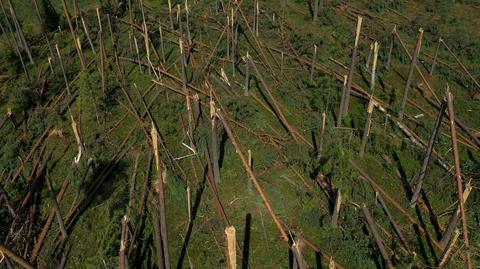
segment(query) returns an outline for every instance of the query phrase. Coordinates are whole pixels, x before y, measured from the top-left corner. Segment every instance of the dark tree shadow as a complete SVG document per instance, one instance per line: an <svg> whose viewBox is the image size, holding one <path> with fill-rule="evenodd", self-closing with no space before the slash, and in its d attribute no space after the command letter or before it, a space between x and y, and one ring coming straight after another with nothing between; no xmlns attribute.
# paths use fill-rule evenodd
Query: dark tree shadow
<svg viewBox="0 0 480 269"><path fill-rule="evenodd" d="M251 227L252 215L249 213L247 213L245 223L244 238L243 242L242 261L242 269L248 269L249 259L250 247Z"/></svg>

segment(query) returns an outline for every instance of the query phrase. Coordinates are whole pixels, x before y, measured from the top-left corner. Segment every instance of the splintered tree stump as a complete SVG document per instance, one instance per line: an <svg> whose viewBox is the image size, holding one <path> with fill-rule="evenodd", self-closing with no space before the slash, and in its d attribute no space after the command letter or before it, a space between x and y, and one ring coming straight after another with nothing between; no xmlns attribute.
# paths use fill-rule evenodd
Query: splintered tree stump
<svg viewBox="0 0 480 269"><path fill-rule="evenodd" d="M382 239L378 231L374 221L368 209L365 204L363 204L362 209L370 231L372 234L383 259L387 267L387 268L392 269L394 268L392 264L389 256L385 247Z"/></svg>
<svg viewBox="0 0 480 269"><path fill-rule="evenodd" d="M228 264L227 268L230 269L236 269L237 267L236 254L236 231L234 226L230 226L226 228L225 227L225 232L227 244L227 258Z"/></svg>

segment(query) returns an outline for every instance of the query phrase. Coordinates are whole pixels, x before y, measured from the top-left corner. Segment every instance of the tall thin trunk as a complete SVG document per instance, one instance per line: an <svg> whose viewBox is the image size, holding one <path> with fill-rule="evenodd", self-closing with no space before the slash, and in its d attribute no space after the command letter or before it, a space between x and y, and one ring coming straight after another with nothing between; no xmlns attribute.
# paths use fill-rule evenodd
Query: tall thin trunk
<svg viewBox="0 0 480 269"><path fill-rule="evenodd" d="M435 52L434 57L430 71L430 75L433 75L434 70L437 60L439 50L441 43L442 39L441 36L438 40L438 42Z"/></svg>
<svg viewBox="0 0 480 269"><path fill-rule="evenodd" d="M373 96L375 87L376 75L376 69L378 53L378 44L376 41L373 45L373 60L371 76L370 89L371 89L369 102L367 110L367 116L364 130L362 138L360 150L359 154L360 158L363 158L365 150L366 145L370 131L372 119L373 110L375 105L375 102Z"/></svg>
<svg viewBox="0 0 480 269"><path fill-rule="evenodd" d="M416 67L417 60L420 50L422 40L423 36L423 32L424 32L422 28L420 28L415 49L409 70L404 90L403 98L402 101L401 106L398 117L399 117L399 120L402 120L406 103L408 97L408 93L410 88L413 75L414 71Z"/></svg>
<svg viewBox="0 0 480 269"><path fill-rule="evenodd" d="M434 145L440 130L443 116L448 103L444 99L440 106L440 107L430 138L428 142L427 148L423 162L419 173L417 177L417 184L416 186L410 202L411 207L415 206L419 197L421 190L426 174L427 169L433 150Z"/></svg>
<svg viewBox="0 0 480 269"><path fill-rule="evenodd" d="M237 268L236 255L236 231L234 226L230 226L226 228L225 227L225 232L227 244L227 258L228 264L227 268L230 269L235 269Z"/></svg>
<svg viewBox="0 0 480 269"><path fill-rule="evenodd" d="M347 81L345 95L343 110L341 116L342 117L348 113L349 102L352 83L356 64L357 52L361 29L363 18L364 17L358 16L357 21L355 40L353 49L352 54L351 62L349 70L349 73Z"/></svg>
<svg viewBox="0 0 480 269"><path fill-rule="evenodd" d="M52 185L48 177L46 177L47 184L50 195L53 201L53 204L56 214L60 229L61 232L63 237L63 240L66 240L68 236L64 222L62 216L61 212L60 207L57 201L56 196L54 193Z"/></svg>
<svg viewBox="0 0 480 269"><path fill-rule="evenodd" d="M22 29L18 20L15 8L12 2L12 0L8 0L8 1L10 8L9 8L11 13L12 19L14 23L14 25L16 29L20 39L27 54L31 63L34 64L34 61L31 52L27 43Z"/></svg>
<svg viewBox="0 0 480 269"><path fill-rule="evenodd" d="M61 55L60 50L57 43L55 46L59 60L59 63L61 68L65 83L68 95L70 95L70 91L69 84L66 74Z"/></svg>
<svg viewBox="0 0 480 269"><path fill-rule="evenodd" d="M81 52L81 48L77 45L76 41L77 39L77 35L73 27L68 10L65 0L61 0L63 9L64 10L64 14L67 20L72 36L73 41L74 41L77 52L80 62L81 66L83 70L86 68L85 61Z"/></svg>
<svg viewBox="0 0 480 269"><path fill-rule="evenodd" d="M389 47L389 49L387 59L386 65L385 65L387 69L390 67L392 52L394 47L396 31L396 25L395 25L391 33L391 41Z"/></svg>
<svg viewBox="0 0 480 269"><path fill-rule="evenodd" d="M455 117L453 105L453 97L447 86L447 93L448 113L449 119L450 121L451 137L453 152L455 164L455 169L457 184L457 188L459 203L459 205L463 227L464 242L466 250L466 258L467 268L471 269L472 267L470 256L470 245L469 241L468 228L467 217L465 211L465 207L463 197L463 190L462 175L461 170L460 159L458 151L457 138L455 122Z"/></svg>
<svg viewBox="0 0 480 269"><path fill-rule="evenodd" d="M96 53L93 43L90 37L88 29L84 19L82 15L81 18L81 20L84 31L90 46L94 54Z"/></svg>
<svg viewBox="0 0 480 269"><path fill-rule="evenodd" d="M310 82L314 81L313 80L313 77L315 69L315 65L317 50L317 46L318 45L314 44L314 50L312 60L310 72Z"/></svg>
<svg viewBox="0 0 480 269"><path fill-rule="evenodd" d="M314 2L313 13L313 22L316 22L317 21L319 6L319 0L315 0Z"/></svg>
<svg viewBox="0 0 480 269"><path fill-rule="evenodd" d="M362 209L362 210L365 216L369 229L373 236L378 248L385 263L387 267L387 268L392 269L394 268L392 264L381 237L379 233L378 232L376 225L368 209L365 204L363 204Z"/></svg>

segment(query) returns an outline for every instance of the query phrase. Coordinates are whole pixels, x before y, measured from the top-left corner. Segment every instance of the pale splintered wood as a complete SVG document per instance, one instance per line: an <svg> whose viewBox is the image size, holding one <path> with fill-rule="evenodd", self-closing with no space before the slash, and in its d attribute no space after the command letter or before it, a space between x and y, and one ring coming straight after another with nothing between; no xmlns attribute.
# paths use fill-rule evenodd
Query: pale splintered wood
<svg viewBox="0 0 480 269"><path fill-rule="evenodd" d="M172 5L171 0L168 0L168 4L169 14L170 22L171 30L174 31L173 15L172 12Z"/></svg>
<svg viewBox="0 0 480 269"><path fill-rule="evenodd" d="M379 46L377 42L374 42L373 47L373 61L371 74L370 89L371 89L369 102L367 110L367 116L365 125L362 138L359 154L360 158L363 158L367 141L370 133L370 129L371 127L373 110L376 104L373 97L375 87L376 73L376 69L378 54Z"/></svg>
<svg viewBox="0 0 480 269"><path fill-rule="evenodd" d="M248 164L251 170L252 169L253 171L253 167L252 165L253 163L251 150L249 148L247 152L248 154ZM249 177L248 179L247 188L250 193L252 190L252 179Z"/></svg>
<svg viewBox="0 0 480 269"><path fill-rule="evenodd" d="M93 53L95 54L96 53L95 48L89 34L88 28L86 24L83 16L81 16L81 20L84 31L88 41Z"/></svg>
<svg viewBox="0 0 480 269"><path fill-rule="evenodd" d="M126 252L128 241L128 225L129 219L127 215L124 215L121 222L122 223L121 230L120 250L119 251L119 264L118 268L120 269L124 269L127 267L126 256Z"/></svg>
<svg viewBox="0 0 480 269"><path fill-rule="evenodd" d="M438 269L439 268L444 268L446 265L449 259L451 253L460 235L460 232L457 228L454 233L454 237L449 241L448 245L442 255L441 258Z"/></svg>
<svg viewBox="0 0 480 269"><path fill-rule="evenodd" d="M416 68L417 59L419 54L423 36L424 31L423 28L420 28L415 49L409 69L408 75L407 78L404 89L403 96L399 113L398 117L401 121L403 119L404 111L409 91L411 84L413 73Z"/></svg>
<svg viewBox="0 0 480 269"><path fill-rule="evenodd" d="M343 83L341 99L339 110L339 112L337 116L337 127L341 127L342 123L343 114L342 112L344 109L344 101L346 93L347 77L347 75L344 75L343 78Z"/></svg>
<svg viewBox="0 0 480 269"><path fill-rule="evenodd" d="M456 132L455 117L453 105L453 96L449 89L447 83L447 88L446 97L448 105L448 114L450 123L451 137L454 158L455 166L455 171L457 183L457 190L459 202L459 207L462 221L464 242L466 250L465 252L467 268L471 269L472 267L470 255L470 247L468 231L468 227L467 216L465 212L465 209L463 197L463 188L461 168L460 159L458 151L457 136Z"/></svg>
<svg viewBox="0 0 480 269"><path fill-rule="evenodd" d="M83 55L81 51L81 47L79 47L76 43L77 35L73 27L68 10L65 0L61 0L64 13L65 16L67 20L68 24L72 37L73 41L74 41L77 52L80 62L82 70L83 70L86 68L85 61L83 57Z"/></svg>
<svg viewBox="0 0 480 269"><path fill-rule="evenodd" d="M294 240L292 245L291 248L292 251L294 255L294 268L303 269L305 269L310 268L307 263L304 257L303 256L302 252L305 244L304 243L301 239L296 239L298 240Z"/></svg>
<svg viewBox="0 0 480 269"><path fill-rule="evenodd" d="M225 229L225 233L227 241L227 251L228 269L235 269L237 268L236 255L236 231L234 226L230 226L226 228Z"/></svg>
<svg viewBox="0 0 480 269"><path fill-rule="evenodd" d="M323 156L323 151L324 137L326 125L326 113L324 112L322 112L322 123L320 133L318 149L317 158L319 161Z"/></svg>
<svg viewBox="0 0 480 269"><path fill-rule="evenodd" d="M458 204L455 211L456 212L453 212L450 218L449 224L444 232L440 241L440 244L445 247L450 240L452 234L455 229L456 229L458 220L460 213L460 209ZM472 187L469 181L466 186L462 196L463 198L464 203L466 202L472 190Z"/></svg>
<svg viewBox="0 0 480 269"><path fill-rule="evenodd" d="M152 121L151 134L151 141L152 141L156 167L157 173L157 178L155 186L156 191L158 196L159 204L159 226L160 232L161 242L163 253L164 269L170 269L170 263L168 243L167 234L167 225L164 184L166 183L166 178L165 173L166 169L161 161L159 153L158 136L159 135L154 123Z"/></svg>
<svg viewBox="0 0 480 269"><path fill-rule="evenodd" d="M248 61L249 56L249 52L247 51L246 57L242 57L242 58L245 63L245 79L244 92L244 96L248 96L249 94L250 75L249 64L249 59Z"/></svg>
<svg viewBox="0 0 480 269"><path fill-rule="evenodd" d="M191 190L190 186L187 186L186 192L187 196L187 207L188 219L190 223L192 220L192 211L191 194Z"/></svg>

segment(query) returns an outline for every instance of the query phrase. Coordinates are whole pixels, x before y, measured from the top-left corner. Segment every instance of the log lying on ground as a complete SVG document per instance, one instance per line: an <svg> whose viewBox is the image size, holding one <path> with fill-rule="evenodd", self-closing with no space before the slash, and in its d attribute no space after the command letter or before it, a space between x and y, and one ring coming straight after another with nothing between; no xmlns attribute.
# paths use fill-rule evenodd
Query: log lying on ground
<svg viewBox="0 0 480 269"><path fill-rule="evenodd" d="M423 163L417 178L417 184L416 186L410 202L411 207L415 206L419 196L426 174L428 164L432 153L433 147L439 133L439 130L441 126L443 115L447 105L446 101L442 101L437 117L435 121L434 127L427 146Z"/></svg>
<svg viewBox="0 0 480 269"><path fill-rule="evenodd" d="M34 267L26 260L25 259L14 252L6 246L4 244L0 243L0 253L2 253L4 254L26 269L34 269Z"/></svg>
<svg viewBox="0 0 480 269"><path fill-rule="evenodd" d="M386 250L382 239L379 234L373 219L368 209L365 204L363 204L362 209L362 210L365 216L369 229L373 236L378 248L387 267L387 268L392 269L394 268L392 264L389 256Z"/></svg>
<svg viewBox="0 0 480 269"><path fill-rule="evenodd" d="M455 171L457 183L457 188L459 203L459 207L461 215L463 230L464 243L466 248L466 258L467 268L471 269L472 267L470 256L470 249L467 218L465 211L463 196L463 189L462 176L460 164L460 159L458 151L457 139L455 122L455 118L453 104L453 96L449 90L447 85L446 97L448 105L448 114L450 122L451 136L452 145L455 165Z"/></svg>

